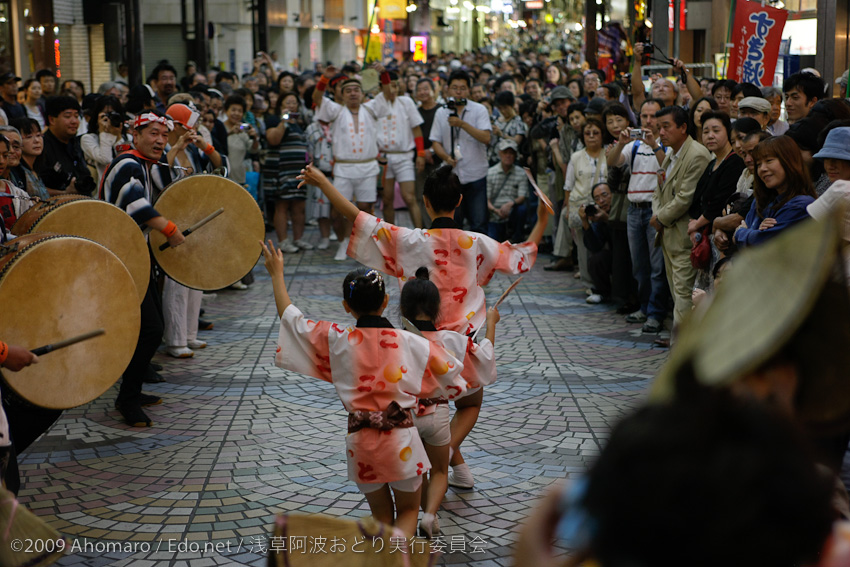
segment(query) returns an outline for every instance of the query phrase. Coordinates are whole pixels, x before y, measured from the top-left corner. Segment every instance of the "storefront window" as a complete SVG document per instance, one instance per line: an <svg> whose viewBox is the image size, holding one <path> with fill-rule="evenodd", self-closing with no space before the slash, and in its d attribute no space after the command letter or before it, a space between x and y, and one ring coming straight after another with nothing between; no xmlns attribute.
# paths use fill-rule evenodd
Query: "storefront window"
<svg viewBox="0 0 850 567"><path fill-rule="evenodd" d="M9 1L0 1L0 70L5 71L14 69L14 44L12 34L11 7Z"/></svg>
<svg viewBox="0 0 850 567"><path fill-rule="evenodd" d="M51 21L52 17L52 0L24 0L23 4L24 26L24 52L28 53L28 68L23 71L31 73L41 69L56 69L56 53L59 30Z"/></svg>

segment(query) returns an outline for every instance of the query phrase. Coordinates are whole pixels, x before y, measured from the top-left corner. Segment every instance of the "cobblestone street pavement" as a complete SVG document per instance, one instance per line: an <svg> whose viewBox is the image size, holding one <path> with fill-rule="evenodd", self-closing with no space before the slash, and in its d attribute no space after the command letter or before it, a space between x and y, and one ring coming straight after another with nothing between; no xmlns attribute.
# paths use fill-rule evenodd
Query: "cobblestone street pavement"
<svg viewBox="0 0 850 567"><path fill-rule="evenodd" d="M146 386L145 391L162 396L164 404L147 409L155 424L151 429L125 427L114 407L116 388L90 404L66 412L57 424L22 456L22 502L67 536L75 551L58 564L149 566L263 565L274 514L282 511L354 517L368 515L368 506L354 484L347 480L344 447L346 415L330 384L275 368L273 361L278 326L269 277L260 263L255 269L256 283L246 291L223 290L203 307L215 330L199 334L210 346L186 361L159 355L154 359L165 366L166 383ZM509 565L517 526L549 483L583 471L596 456L612 424L642 400L648 382L667 355L653 346L654 335L641 335L640 325L627 325L611 305L587 305L584 292L570 273L544 272L545 255L502 306L496 344L500 379L486 390L480 420L463 448L476 480L475 490L450 489L439 516L445 548L440 564ZM341 306L341 281L355 261L333 262L334 242L328 251L286 255L286 278L295 304L310 317L353 323ZM498 297L514 278L498 274L487 288L488 303ZM398 287L392 283L389 316L396 323ZM196 552L197 547L217 545L217 551Z"/></svg>

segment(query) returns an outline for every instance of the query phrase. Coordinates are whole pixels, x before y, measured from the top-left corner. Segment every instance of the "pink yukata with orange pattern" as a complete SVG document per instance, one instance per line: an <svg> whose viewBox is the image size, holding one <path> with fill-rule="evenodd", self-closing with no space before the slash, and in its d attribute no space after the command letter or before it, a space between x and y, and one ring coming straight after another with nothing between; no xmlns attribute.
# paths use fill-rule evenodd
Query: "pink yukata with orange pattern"
<svg viewBox="0 0 850 567"><path fill-rule="evenodd" d="M394 401L404 409L416 411L418 398L443 396L453 400L467 391L466 381L460 376L463 369L462 358L456 358L444 349L426 339L400 329L364 327L343 327L336 323L308 320L295 305L289 305L282 314L275 362L276 366L320 379L332 383L347 412L385 410ZM346 448L349 480L360 483L390 483L416 477L429 470L431 465L415 427L399 428L383 431L367 427L346 436Z"/></svg>
<svg viewBox="0 0 850 567"><path fill-rule="evenodd" d="M497 271L510 274L521 274L530 270L536 260L537 246L533 241L516 244L500 243L483 234L456 229L411 229L392 225L362 211L356 217L347 251L348 255L363 264L398 278L401 287L422 266L429 268L430 279L438 288L441 298L440 316L435 324L438 329L446 329L467 335L486 322L485 293L481 286L486 285Z"/></svg>
<svg viewBox="0 0 850 567"><path fill-rule="evenodd" d="M490 340L485 338L479 343L472 342L471 337L452 331L444 330L436 331L421 331L423 336L433 343L449 352L457 357L463 357L463 369L460 374L466 383L467 388L464 393L452 399L456 400L474 393L482 388L495 382L497 376L494 346ZM422 417L436 412L436 404L418 408L417 417Z"/></svg>

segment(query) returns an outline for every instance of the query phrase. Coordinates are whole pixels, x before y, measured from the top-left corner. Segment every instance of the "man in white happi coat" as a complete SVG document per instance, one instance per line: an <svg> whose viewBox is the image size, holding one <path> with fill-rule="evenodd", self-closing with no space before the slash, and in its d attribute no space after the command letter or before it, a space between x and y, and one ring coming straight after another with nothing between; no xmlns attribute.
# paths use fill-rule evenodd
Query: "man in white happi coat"
<svg viewBox="0 0 850 567"><path fill-rule="evenodd" d="M425 162L425 148L420 126L424 121L411 97L397 96L401 88L398 75L393 71L389 72L391 82L387 101L391 112L379 121L378 143L381 153L385 154L387 162L383 179L383 218L390 223L394 223L395 181L399 182L403 199L408 208L412 221L416 228L423 228L421 213L415 194L416 172L423 173ZM416 170L414 172L414 154Z"/></svg>
<svg viewBox="0 0 850 567"><path fill-rule="evenodd" d="M378 150L377 137L380 119L391 112L388 102L390 78L384 67L377 63L375 67L381 76L382 92L374 99L364 103L361 83L358 79L350 78L342 82L342 104L325 98L324 94L330 80L337 72L333 65L327 68L317 84L313 94L313 101L316 108L315 119L329 123L334 157L333 173L335 186L349 200L355 202L360 209L371 214L377 196L376 177L380 170L377 160ZM334 258L339 261L345 260L349 237L341 242ZM351 222L345 220L344 234L350 234Z"/></svg>

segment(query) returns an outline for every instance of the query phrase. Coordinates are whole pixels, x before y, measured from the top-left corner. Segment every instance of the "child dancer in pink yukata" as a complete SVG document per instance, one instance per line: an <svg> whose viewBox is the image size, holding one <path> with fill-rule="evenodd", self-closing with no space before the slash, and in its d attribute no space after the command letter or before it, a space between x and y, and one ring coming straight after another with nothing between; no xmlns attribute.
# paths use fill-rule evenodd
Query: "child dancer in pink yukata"
<svg viewBox="0 0 850 567"><path fill-rule="evenodd" d="M309 164L299 177L305 183L319 187L341 214L354 222L347 255L366 265L398 278L400 287L420 267L426 267L440 293L441 309L437 327L470 335L484 323L486 310L483 286L487 284L496 272L519 274L529 271L536 260L537 248L548 221L548 211L541 199L538 209L538 220L526 242L518 244L500 243L482 234L462 230L454 221L454 212L462 200L460 185L450 166L443 166L430 175L425 183L423 200L427 212L433 221L430 229L409 229L386 223L360 210L341 195L320 170ZM483 389L456 402L457 411L452 420L451 465L453 470L449 477L449 485L471 489L475 481L460 451L460 445L472 429L477 419L483 398Z"/></svg>
<svg viewBox="0 0 850 567"><path fill-rule="evenodd" d="M292 304L284 282L282 252L270 242L262 247L266 266L271 275L277 309L281 319L275 362L277 366L331 382L349 415L346 442L348 476L364 494L376 519L399 528L409 537L415 533L421 490L422 474L430 469L430 463L412 419L412 412L417 406L417 399L443 396L452 399L466 392L466 381L461 377L463 353L458 359L427 339L394 328L382 315L388 301L382 276L378 271L362 268L348 274L343 283L343 308L357 320L356 327L345 327L335 323L309 320Z"/></svg>
<svg viewBox="0 0 850 567"><path fill-rule="evenodd" d="M400 301L401 314L413 324L427 339L452 352L464 352L462 375L467 384L466 396L477 392L485 385L492 384L496 378L494 344L496 324L500 318L497 308L488 309L486 318L487 324L485 338L477 344L467 336L448 330L437 330L435 323L438 318L441 304L439 291L434 283L429 280L428 270L423 267L418 269L414 278L409 279L402 289ZM444 398L419 399L419 409L414 415L414 422L422 439L432 467L423 484L422 507L424 512L419 524L420 536L432 537L440 533L437 513L447 491L451 433L448 400Z"/></svg>

